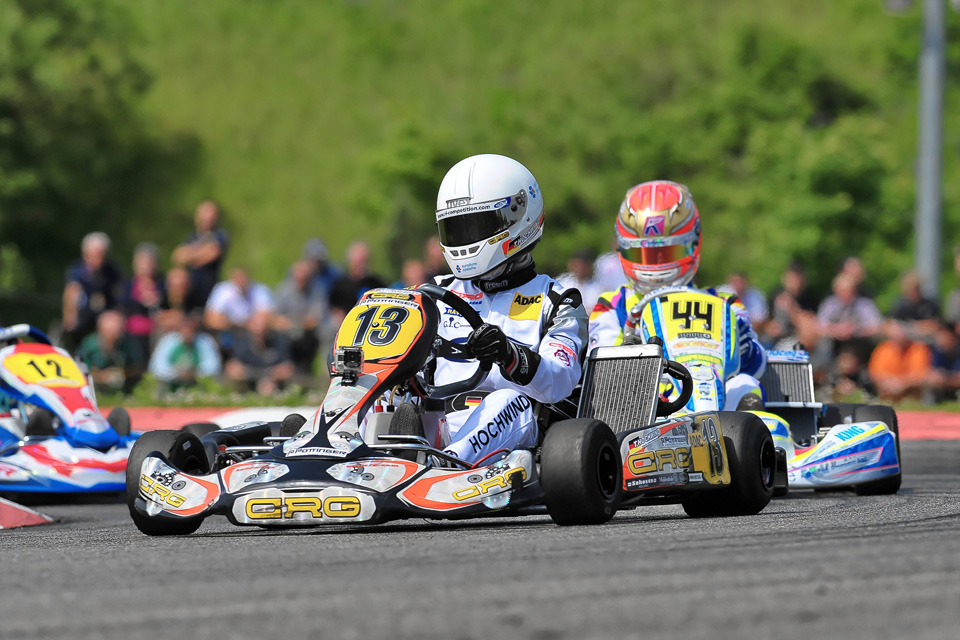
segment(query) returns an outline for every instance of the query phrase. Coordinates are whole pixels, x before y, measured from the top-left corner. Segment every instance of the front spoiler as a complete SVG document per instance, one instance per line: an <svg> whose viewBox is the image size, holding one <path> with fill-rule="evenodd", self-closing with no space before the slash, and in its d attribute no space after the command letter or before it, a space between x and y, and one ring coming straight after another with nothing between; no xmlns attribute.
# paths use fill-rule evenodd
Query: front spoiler
<svg viewBox="0 0 960 640"><path fill-rule="evenodd" d="M203 476L195 476L178 471L164 456L157 454L146 457L141 468L140 485L133 507L141 514L152 518L173 520L223 515L235 526L302 527L375 524L406 518L454 519L521 515L544 501L531 452L515 451L502 460L477 469L448 469L429 467L387 456L380 456L348 461L327 459L281 458L266 454Z"/></svg>

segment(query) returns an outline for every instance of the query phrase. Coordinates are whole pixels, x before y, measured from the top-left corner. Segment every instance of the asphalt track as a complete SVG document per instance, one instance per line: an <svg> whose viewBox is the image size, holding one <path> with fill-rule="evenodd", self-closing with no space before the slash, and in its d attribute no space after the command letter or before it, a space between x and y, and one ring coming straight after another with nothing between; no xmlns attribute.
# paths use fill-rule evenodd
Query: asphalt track
<svg viewBox="0 0 960 640"><path fill-rule="evenodd" d="M435 524L417 521L365 529L274 531L231 528L224 520L208 520L197 534L186 538L150 539L135 530L122 503L44 505L42 510L61 519L59 524L0 532L0 638L359 638L539 638L926 638L960 638L960 442L903 442L905 483L899 496L861 499L850 494L795 493L752 518L693 521L674 505L625 512L603 527L559 528L543 517Z"/></svg>

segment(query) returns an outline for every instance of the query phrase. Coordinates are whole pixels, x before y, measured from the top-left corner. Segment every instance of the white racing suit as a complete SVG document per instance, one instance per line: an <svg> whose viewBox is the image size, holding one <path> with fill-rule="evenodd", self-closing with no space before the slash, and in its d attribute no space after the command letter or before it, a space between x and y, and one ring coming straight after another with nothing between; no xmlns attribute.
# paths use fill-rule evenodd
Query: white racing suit
<svg viewBox="0 0 960 640"><path fill-rule="evenodd" d="M756 333L752 327L746 308L735 295L711 289L703 290L724 299L732 308L737 318L738 341L740 348L740 371L730 372L725 384L725 410L735 410L741 399L749 393L762 394L758 379L763 375L766 365L766 352L760 344ZM644 297L626 285L616 290L602 294L590 315L589 330L589 349L599 346L614 346L622 344L624 337L624 327L631 311Z"/></svg>
<svg viewBox="0 0 960 640"><path fill-rule="evenodd" d="M537 444L538 431L531 400L547 403L559 402L571 394L581 378L581 359L588 332L588 318L577 289L566 289L549 276L535 273L532 267L492 283L481 282L482 289L471 281L456 280L452 276L438 277L436 283L458 295L471 305L487 323L499 326L510 340L519 346L519 363L510 379L496 364L474 394L463 394L449 402L445 418L438 423L441 445L449 453L472 464L500 449L511 450L520 447L533 447ZM445 304L438 303L441 315L439 335L459 344L465 344L473 329L461 315ZM478 365L475 360L454 360L439 358L434 375L434 383L440 385L470 378Z"/></svg>

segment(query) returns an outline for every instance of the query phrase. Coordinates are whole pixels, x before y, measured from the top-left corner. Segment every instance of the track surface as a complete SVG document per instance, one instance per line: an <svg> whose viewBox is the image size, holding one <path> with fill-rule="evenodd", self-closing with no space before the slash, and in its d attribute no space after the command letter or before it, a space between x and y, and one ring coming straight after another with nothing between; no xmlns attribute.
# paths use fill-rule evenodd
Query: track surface
<svg viewBox="0 0 960 640"><path fill-rule="evenodd" d="M435 525L419 521L366 529L274 532L230 527L225 520L210 520L191 538L151 539L136 532L122 503L42 506L61 523L0 533L0 638L372 638L746 638L960 638L960 442L904 442L905 485L899 496L861 499L850 494L795 493L752 518L693 521L676 505L624 512L606 527L558 528L545 517Z"/></svg>

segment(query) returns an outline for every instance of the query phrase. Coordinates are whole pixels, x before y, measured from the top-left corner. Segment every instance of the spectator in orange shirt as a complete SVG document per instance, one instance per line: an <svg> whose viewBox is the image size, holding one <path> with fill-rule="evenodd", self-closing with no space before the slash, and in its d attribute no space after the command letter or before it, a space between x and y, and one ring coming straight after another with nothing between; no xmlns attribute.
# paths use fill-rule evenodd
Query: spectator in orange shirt
<svg viewBox="0 0 960 640"><path fill-rule="evenodd" d="M868 369L881 398L887 401L896 402L906 397L921 398L923 390L923 384L930 374L932 365L932 353L929 347L921 342L912 340L902 324L896 321L888 321L886 327L887 338L876 347L869 361Z"/></svg>

